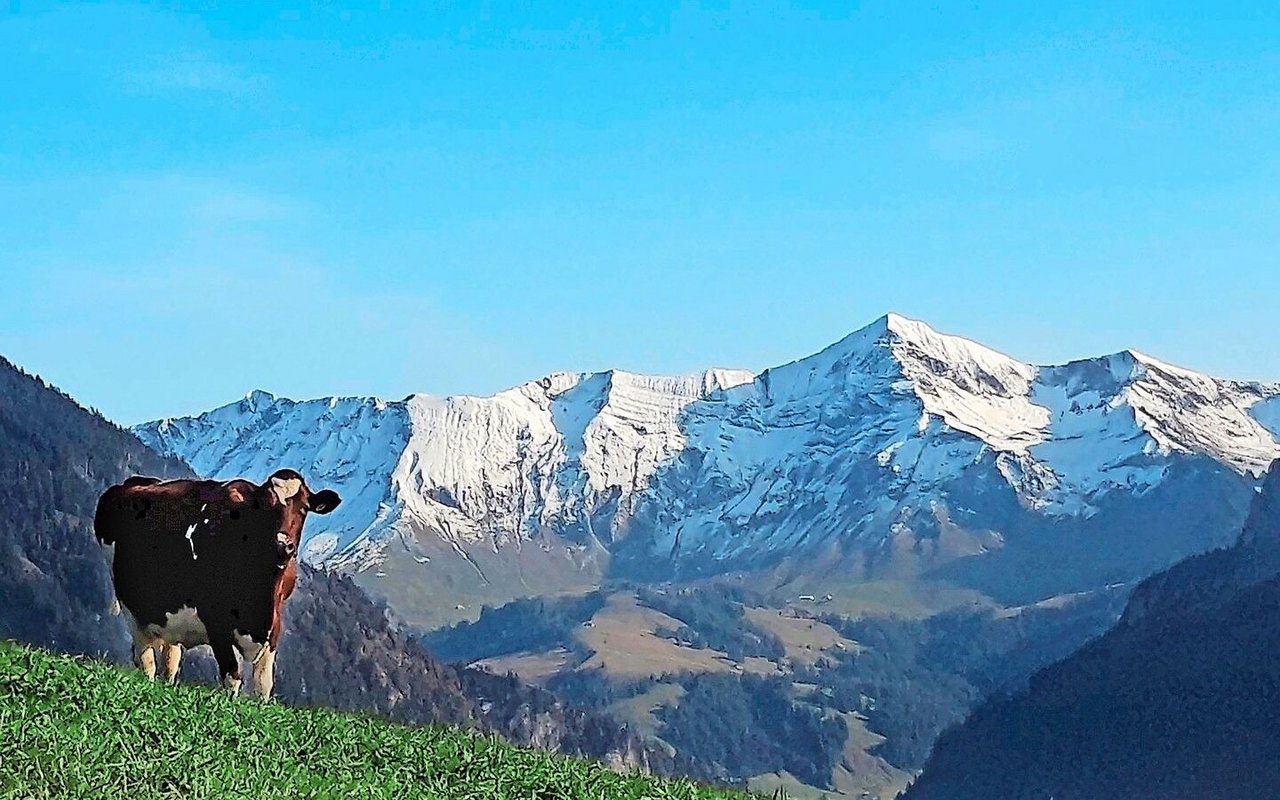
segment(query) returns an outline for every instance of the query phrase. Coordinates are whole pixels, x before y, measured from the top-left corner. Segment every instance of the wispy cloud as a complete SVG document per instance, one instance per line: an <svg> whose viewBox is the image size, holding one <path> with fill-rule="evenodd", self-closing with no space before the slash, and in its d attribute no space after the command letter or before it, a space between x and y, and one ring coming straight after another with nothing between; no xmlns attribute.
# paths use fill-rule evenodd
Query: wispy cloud
<svg viewBox="0 0 1280 800"><path fill-rule="evenodd" d="M266 77L253 73L242 66L215 60L200 52L186 51L151 58L145 64L120 70L120 80L125 91L140 94L153 94L171 92L207 92L238 95L257 93L266 87Z"/></svg>

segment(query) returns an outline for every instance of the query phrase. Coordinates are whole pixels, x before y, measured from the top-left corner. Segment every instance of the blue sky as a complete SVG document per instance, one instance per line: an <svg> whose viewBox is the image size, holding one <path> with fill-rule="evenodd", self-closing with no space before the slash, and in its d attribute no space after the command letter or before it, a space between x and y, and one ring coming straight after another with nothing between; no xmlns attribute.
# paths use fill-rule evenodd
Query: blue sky
<svg viewBox="0 0 1280 800"><path fill-rule="evenodd" d="M712 365L760 368L807 355L892 309L1041 364L1134 347L1187 366L1236 377L1280 380L1280 11L1272 3L657 3L237 4L53 6L14 0L0 17L0 352L122 423L204 410L258 387L289 395L491 392L556 369L685 372Z"/></svg>

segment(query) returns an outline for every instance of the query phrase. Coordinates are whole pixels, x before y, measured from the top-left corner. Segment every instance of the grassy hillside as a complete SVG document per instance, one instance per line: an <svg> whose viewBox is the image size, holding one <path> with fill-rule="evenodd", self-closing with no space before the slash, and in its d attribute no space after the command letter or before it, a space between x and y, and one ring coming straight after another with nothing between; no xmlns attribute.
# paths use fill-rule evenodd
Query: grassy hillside
<svg viewBox="0 0 1280 800"><path fill-rule="evenodd" d="M235 700L218 691L195 686L170 687L146 682L137 673L90 661L59 656L8 642L0 642L0 798L90 797L219 798L301 797L312 798L549 798L651 798L657 799L742 798L740 794L643 776L622 776L595 764L512 747L493 739L454 729L429 727L415 728L320 709L298 710L245 698Z"/></svg>

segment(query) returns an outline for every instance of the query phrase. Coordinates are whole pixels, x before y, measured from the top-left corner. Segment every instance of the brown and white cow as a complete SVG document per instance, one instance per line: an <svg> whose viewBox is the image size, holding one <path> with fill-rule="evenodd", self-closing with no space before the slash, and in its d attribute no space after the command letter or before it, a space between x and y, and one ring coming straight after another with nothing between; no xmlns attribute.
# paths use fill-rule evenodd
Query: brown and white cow
<svg viewBox="0 0 1280 800"><path fill-rule="evenodd" d="M241 686L240 657L252 662L256 694L269 698L274 680L274 662L282 630L283 605L294 589L297 573L297 553L307 513L329 513L341 502L334 490L310 491L299 472L282 468L260 486L244 479L223 482L133 477L107 490L99 500L94 521L96 538L111 552L113 580L117 599L132 621L136 662L149 678L155 678L157 650L161 653L166 678L175 680L183 648L210 644L224 683L235 693Z"/></svg>

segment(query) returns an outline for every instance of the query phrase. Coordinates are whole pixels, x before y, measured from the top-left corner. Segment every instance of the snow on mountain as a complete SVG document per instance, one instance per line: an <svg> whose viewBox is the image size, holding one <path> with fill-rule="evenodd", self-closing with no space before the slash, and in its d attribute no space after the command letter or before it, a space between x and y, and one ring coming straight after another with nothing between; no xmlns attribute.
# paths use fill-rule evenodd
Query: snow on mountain
<svg viewBox="0 0 1280 800"><path fill-rule="evenodd" d="M222 479L242 475L260 480L280 465L301 468L313 485L333 486L344 495L344 506L310 533L304 552L310 560L359 568L378 562L389 538L431 532L465 559L477 546L493 551L546 534L567 541L617 548L627 538L644 553L730 562L837 540L875 548L908 527L910 515L930 514L938 525L957 527L953 515L981 516L952 497L958 485L1002 483L1023 506L1047 517L1089 517L1116 491L1135 497L1161 484L1179 456L1206 457L1243 475L1255 475L1280 454L1280 386L1215 379L1130 351L1053 367L1030 366L963 338L941 334L920 322L891 314L814 355L758 374L722 369L684 377L649 377L623 372L557 373L488 397L414 395L399 404L355 397L297 402L260 393L200 416L149 423L135 430L153 448L183 457L199 472ZM995 541L977 534L955 546L978 552ZM983 519L960 520L976 531Z"/></svg>
<svg viewBox="0 0 1280 800"><path fill-rule="evenodd" d="M336 488L344 501L331 515L314 518L307 528L306 554L317 563L345 548L365 530L382 528L400 504L389 477L409 438L409 414L405 404L369 398L333 398L297 402L255 389L239 401L195 417L161 420L133 428L137 435L156 450L181 456L198 474L222 480L243 476L260 483L282 466L302 468L312 488Z"/></svg>
<svg viewBox="0 0 1280 800"><path fill-rule="evenodd" d="M1160 482L1164 463L1150 456L1179 452L1208 456L1241 472L1260 474L1280 452L1276 437L1252 414L1254 408L1280 395L1280 387L1221 380L1170 365L1133 351L1041 370L1034 398L1052 410L1049 438L1030 453L1055 471L1054 485L1045 497L1062 507L1082 508L1082 499L1115 486L1141 491Z"/></svg>
<svg viewBox="0 0 1280 800"><path fill-rule="evenodd" d="M625 485L629 493L644 490L649 475L684 445L678 414L688 404L752 379L751 373L737 370L712 370L688 377L651 377L616 371L593 374L557 373L488 397L414 395L398 403L358 397L297 402L255 390L242 401L193 418L169 419L137 426L135 433L160 452L183 454L198 473L218 479L246 476L259 481L284 464L301 468L312 485L338 489L345 501L331 516L311 522L303 552L310 561L362 566L376 561L378 547L395 532L391 523L412 521L429 527L465 558L466 548L486 539L493 548L577 513L588 497L598 497Z"/></svg>

